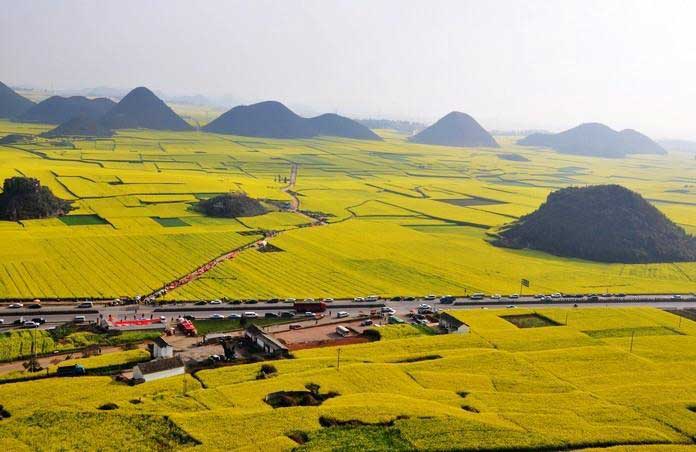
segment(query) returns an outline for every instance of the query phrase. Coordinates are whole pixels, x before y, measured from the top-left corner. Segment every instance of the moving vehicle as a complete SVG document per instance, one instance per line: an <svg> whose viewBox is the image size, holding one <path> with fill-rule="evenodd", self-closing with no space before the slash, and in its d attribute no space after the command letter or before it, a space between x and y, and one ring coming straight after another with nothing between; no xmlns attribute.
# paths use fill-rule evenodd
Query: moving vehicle
<svg viewBox="0 0 696 452"><path fill-rule="evenodd" d="M280 316L280 315L274 312L267 312L264 314L264 318L279 318Z"/></svg>
<svg viewBox="0 0 696 452"><path fill-rule="evenodd" d="M209 318L209 319L214 320L221 320L225 318L222 314L212 314Z"/></svg>
<svg viewBox="0 0 696 452"><path fill-rule="evenodd" d="M257 318L258 316L257 312L249 311L247 312L245 312L241 315L245 318Z"/></svg>
<svg viewBox="0 0 696 452"><path fill-rule="evenodd" d="M93 308L93 302L89 301L86 301L81 303L76 307L81 308Z"/></svg>
<svg viewBox="0 0 696 452"><path fill-rule="evenodd" d="M38 328L39 326L39 324L35 322L31 321L25 321L22 326L24 328Z"/></svg>
<svg viewBox="0 0 696 452"><path fill-rule="evenodd" d="M499 294L493 294L492 296L491 294L491 299L493 299L497 300L501 299L501 295Z"/></svg>
<svg viewBox="0 0 696 452"><path fill-rule="evenodd" d="M295 313L292 311L284 311L280 313L280 317L283 318L290 318L294 317Z"/></svg>
<svg viewBox="0 0 696 452"><path fill-rule="evenodd" d="M364 298L366 299L364 300L369 301L377 301L381 298L377 295L370 295Z"/></svg>
<svg viewBox="0 0 696 452"><path fill-rule="evenodd" d="M210 304L213 305L218 305L222 304L222 301L220 300L214 300L210 301Z"/></svg>
<svg viewBox="0 0 696 452"><path fill-rule="evenodd" d="M86 374L86 370L83 366L79 364L74 364L76 365L59 366L56 371L57 375L62 377L71 376L81 376Z"/></svg>
<svg viewBox="0 0 696 452"><path fill-rule="evenodd" d="M508 298L513 299L517 299L519 298L519 294L510 294L508 297Z"/></svg>
<svg viewBox="0 0 696 452"><path fill-rule="evenodd" d="M470 299L475 300L481 300L484 298L484 294L482 293L473 293L470 297Z"/></svg>
<svg viewBox="0 0 696 452"><path fill-rule="evenodd" d="M355 302L364 302L365 300L365 298L363 297L356 297L352 300Z"/></svg>
<svg viewBox="0 0 696 452"><path fill-rule="evenodd" d="M232 320L236 320L241 319L242 316L240 314L236 313L232 313L227 316L228 319Z"/></svg>
<svg viewBox="0 0 696 452"><path fill-rule="evenodd" d="M311 312L315 313L318 312L322 312L326 311L327 307L325 302L321 301L315 301L311 300L313 301L294 302L293 307L296 312L300 313Z"/></svg>
<svg viewBox="0 0 696 452"><path fill-rule="evenodd" d="M13 309L18 309L23 307L23 304L21 303L13 303L9 305L8 308Z"/></svg>
<svg viewBox="0 0 696 452"><path fill-rule="evenodd" d="M47 323L45 318L38 317L36 318L32 318L31 321L40 325Z"/></svg>
<svg viewBox="0 0 696 452"><path fill-rule="evenodd" d="M322 301L325 303L330 303L334 301L334 299L332 298L324 298Z"/></svg>
<svg viewBox="0 0 696 452"><path fill-rule="evenodd" d="M340 335L341 336L345 337L349 335L350 335L350 330L344 326L340 325L336 327L336 333Z"/></svg>
<svg viewBox="0 0 696 452"><path fill-rule="evenodd" d="M42 305L39 303L33 303L27 306L30 309L38 309L42 308Z"/></svg>
<svg viewBox="0 0 696 452"><path fill-rule="evenodd" d="M74 317L73 321L76 323L82 323L86 321L86 317L83 315L78 315Z"/></svg>
<svg viewBox="0 0 696 452"><path fill-rule="evenodd" d="M440 303L445 304L452 304L455 300L456 299L454 296L450 295L446 295L440 298Z"/></svg>
<svg viewBox="0 0 696 452"><path fill-rule="evenodd" d="M424 297L425 300L433 300L437 298L436 295L432 294L429 294Z"/></svg>
<svg viewBox="0 0 696 452"><path fill-rule="evenodd" d="M345 311L341 311L336 314L337 319L338 318L342 318L349 317L349 313Z"/></svg>

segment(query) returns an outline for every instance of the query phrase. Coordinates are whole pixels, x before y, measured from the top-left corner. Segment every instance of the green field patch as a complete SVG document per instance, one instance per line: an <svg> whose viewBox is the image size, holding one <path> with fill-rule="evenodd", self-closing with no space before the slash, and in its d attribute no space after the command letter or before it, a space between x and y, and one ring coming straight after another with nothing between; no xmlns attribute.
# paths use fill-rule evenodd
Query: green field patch
<svg viewBox="0 0 696 452"><path fill-rule="evenodd" d="M499 316L503 319L513 324L519 328L533 328L555 326L559 326L561 324L549 318L536 313L531 314L509 315Z"/></svg>
<svg viewBox="0 0 696 452"><path fill-rule="evenodd" d="M154 221L158 223L164 227L181 227L190 226L189 224L177 217L171 218L151 217Z"/></svg>
<svg viewBox="0 0 696 452"><path fill-rule="evenodd" d="M678 335L683 335L683 333L668 327L660 326L651 326L647 327L621 328L588 331L582 332L594 338L611 338L620 337L643 336L655 336Z"/></svg>
<svg viewBox="0 0 696 452"><path fill-rule="evenodd" d="M438 199L437 201L461 207L481 206L485 205L489 205L506 204L506 202L487 198L473 196L468 198L442 199Z"/></svg>
<svg viewBox="0 0 696 452"><path fill-rule="evenodd" d="M362 425L358 426L341 426L324 428L309 435L308 441L294 450L301 451L327 450L340 451L367 450L376 451L405 451L414 450L413 445L403 438L398 429L383 426Z"/></svg>
<svg viewBox="0 0 696 452"><path fill-rule="evenodd" d="M82 226L105 225L111 224L105 219L98 215L94 214L84 214L80 215L68 215L59 217L60 221L69 226Z"/></svg>

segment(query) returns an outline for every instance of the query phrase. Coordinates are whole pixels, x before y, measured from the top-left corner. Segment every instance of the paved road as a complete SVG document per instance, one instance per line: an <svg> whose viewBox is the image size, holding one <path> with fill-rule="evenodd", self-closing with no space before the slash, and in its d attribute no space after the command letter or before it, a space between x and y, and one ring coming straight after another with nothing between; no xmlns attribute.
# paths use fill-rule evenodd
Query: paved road
<svg viewBox="0 0 696 452"><path fill-rule="evenodd" d="M40 309L12 309L0 306L0 319L4 320L4 326L0 325L4 329L10 328L13 321L21 317L27 320L37 317L42 317L48 321L41 328L48 328L57 324L72 321L76 315L84 315L88 321L96 321L100 314L107 318L110 314L113 319L121 319L146 318L164 316L168 319L184 315L192 315L200 319L207 318L215 314L228 315L233 312L240 313L248 311L257 312L261 317L267 312L281 312L291 310L291 305L280 303L263 303L240 305L227 304L198 306L191 303L159 306L147 305L105 306L95 305L94 309L71 309L67 306L55 307L44 306ZM538 308L549 307L573 307L576 300L563 300L541 301L532 297L523 297L516 299L506 299L494 300L489 298L482 300L473 300L466 298L458 298L451 304L443 304L438 300L391 301L385 300L373 303L355 302L348 300L337 300L327 305L334 316L339 311L346 311L353 317L361 313L369 313L371 309L378 309L382 306L388 306L394 309L398 315L404 315L417 308L419 304L426 303L438 309L461 309L502 308L513 306ZM577 302L578 307L588 307L605 306L609 307L650 306L661 308L696 308L696 297L683 296L682 300L673 299L671 295L643 295L619 298L603 299L598 302ZM175 312L167 311L176 308Z"/></svg>

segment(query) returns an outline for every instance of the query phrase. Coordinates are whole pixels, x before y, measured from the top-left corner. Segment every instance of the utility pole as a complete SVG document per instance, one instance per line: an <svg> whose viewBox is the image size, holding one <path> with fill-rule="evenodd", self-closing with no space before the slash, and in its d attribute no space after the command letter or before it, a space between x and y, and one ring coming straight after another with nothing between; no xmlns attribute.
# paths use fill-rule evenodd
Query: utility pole
<svg viewBox="0 0 696 452"><path fill-rule="evenodd" d="M635 331L632 331L631 339L630 344L629 352L632 353L634 341Z"/></svg>

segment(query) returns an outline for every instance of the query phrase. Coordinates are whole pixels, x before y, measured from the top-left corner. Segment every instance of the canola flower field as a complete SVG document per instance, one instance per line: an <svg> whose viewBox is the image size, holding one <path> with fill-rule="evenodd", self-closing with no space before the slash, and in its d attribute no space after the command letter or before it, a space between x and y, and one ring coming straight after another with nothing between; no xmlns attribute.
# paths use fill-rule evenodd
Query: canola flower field
<svg viewBox="0 0 696 452"><path fill-rule="evenodd" d="M67 217L19 222L0 222L0 299L107 298L148 294L223 254L260 239L262 229L283 232L271 240L280 252L246 251L197 280L166 295L169 300L192 300L218 298L349 297L374 293L384 296L433 293L518 292L520 278L530 279L533 292L613 292L636 293L693 291L696 284L696 263L634 265L606 264L560 258L543 253L495 248L485 241L487 232L536 209L551 190L570 185L620 183L642 194L685 230L696 234L696 163L692 157L678 154L611 159L563 155L552 151L517 147L513 138L498 137L503 149L453 148L412 144L392 131L381 131L384 143L322 137L304 140L276 140L187 132L125 130L106 140L38 140L32 143L0 146L0 179L20 175L38 178L58 196L74 201L75 210ZM292 200L283 190L293 164L299 165L295 187L301 210L326 214L328 225L306 228L307 216L277 209L263 216L237 219L206 218L191 208L197 200L236 189L260 199L283 202ZM40 133L51 126L0 121L0 137L12 133ZM528 163L500 159L499 154L512 152L528 158Z"/></svg>
<svg viewBox="0 0 696 452"><path fill-rule="evenodd" d="M588 448L641 451L663 450L667 451L692 450L696 441L696 323L653 308L609 308L549 309L455 310L449 313L470 325L470 333L446 335L412 335L404 326L385 326L382 341L340 347L340 364L336 347L296 351L293 358L272 362L277 371L271 378L256 379L262 363L222 367L130 387L103 377L62 378L0 385L0 404L10 416L0 420L0 444L8 450L115 450L127 443L139 450L355 450L357 446L369 450L504 450L563 450ZM318 406L273 408L263 400L269 393L304 389L308 383L319 384L321 393L339 393ZM551 326L519 329L508 316L541 315ZM109 403L111 410L98 409Z"/></svg>

